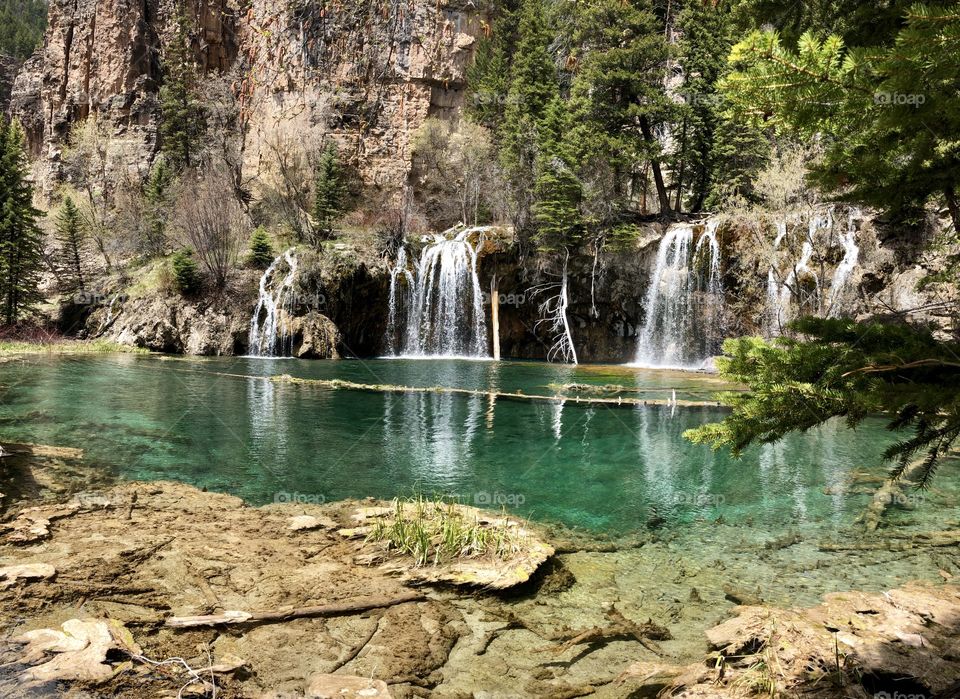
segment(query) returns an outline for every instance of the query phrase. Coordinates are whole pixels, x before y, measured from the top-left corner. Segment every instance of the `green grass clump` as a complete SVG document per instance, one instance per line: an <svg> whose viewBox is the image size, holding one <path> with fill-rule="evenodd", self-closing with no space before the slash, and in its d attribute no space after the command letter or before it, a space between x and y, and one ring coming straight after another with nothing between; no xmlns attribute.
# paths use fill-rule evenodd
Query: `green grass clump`
<svg viewBox="0 0 960 699"><path fill-rule="evenodd" d="M419 494L407 499L393 499L393 519L382 517L377 519L366 541L385 542L388 548L412 557L418 567L428 564L440 565L457 559L491 557L504 560L522 550L522 534L508 524L506 516L495 526L482 524L476 517L472 518L454 502L441 500L428 500Z"/></svg>

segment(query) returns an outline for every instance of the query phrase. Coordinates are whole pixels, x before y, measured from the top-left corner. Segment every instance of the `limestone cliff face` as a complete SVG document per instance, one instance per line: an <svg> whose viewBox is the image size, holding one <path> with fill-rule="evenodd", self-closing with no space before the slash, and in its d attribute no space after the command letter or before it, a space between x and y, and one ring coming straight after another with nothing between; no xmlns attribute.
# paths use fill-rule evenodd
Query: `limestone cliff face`
<svg viewBox="0 0 960 699"><path fill-rule="evenodd" d="M14 86L11 110L24 124L41 181L49 185L58 178L58 159L74 125L94 114L111 125L116 156L127 166L146 171L157 149L158 93L162 55L178 13L186 13L197 62L205 72L227 75L239 109L244 170L250 178L263 174L266 151L280 138L295 138L298 144L309 145L319 134L332 136L345 148L367 183L397 187L408 174L411 136L429 115L454 112L461 105L467 67L482 24L468 0L408 0L355 0L319 2L306 0L51 0L49 23L44 45L21 71Z"/></svg>

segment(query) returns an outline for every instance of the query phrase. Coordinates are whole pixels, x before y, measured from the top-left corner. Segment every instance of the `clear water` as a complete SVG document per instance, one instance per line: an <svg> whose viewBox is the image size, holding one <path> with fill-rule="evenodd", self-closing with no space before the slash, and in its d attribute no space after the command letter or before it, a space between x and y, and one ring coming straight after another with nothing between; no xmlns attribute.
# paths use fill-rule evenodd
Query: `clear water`
<svg viewBox="0 0 960 699"><path fill-rule="evenodd" d="M503 504L526 516L608 534L645 530L652 516L663 520L662 528L680 530L719 518L728 525L746 524L771 537L785 531L808 528L825 537L846 530L869 500L869 486L858 493L849 486L856 472L884 475L878 454L893 437L877 421L851 432L838 423L748 452L740 461L683 440L684 429L722 417L720 410L659 407L616 408L545 402L534 403L448 395L378 394L275 383L259 378L276 374L420 386L436 385L551 395L550 383L629 384L651 397L703 398L721 386L715 377L614 367L561 367L535 363L424 360L315 361L238 358L194 360L130 356L90 357L33 358L0 364L0 439L85 448L85 466L125 479L171 479L238 495L255 504L299 498L316 502L363 496L390 497L419 491L455 495L472 504ZM944 468L926 505L900 514L905 523L927 526L959 516L957 469Z"/></svg>

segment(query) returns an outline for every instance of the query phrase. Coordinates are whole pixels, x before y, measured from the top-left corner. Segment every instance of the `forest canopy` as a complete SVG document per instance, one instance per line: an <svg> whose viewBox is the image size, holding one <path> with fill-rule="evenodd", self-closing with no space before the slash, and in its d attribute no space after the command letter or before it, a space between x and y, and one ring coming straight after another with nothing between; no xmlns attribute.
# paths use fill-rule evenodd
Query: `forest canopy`
<svg viewBox="0 0 960 699"><path fill-rule="evenodd" d="M48 7L46 0L0 0L0 54L8 55L18 60L23 60L29 57L41 42L46 27Z"/></svg>

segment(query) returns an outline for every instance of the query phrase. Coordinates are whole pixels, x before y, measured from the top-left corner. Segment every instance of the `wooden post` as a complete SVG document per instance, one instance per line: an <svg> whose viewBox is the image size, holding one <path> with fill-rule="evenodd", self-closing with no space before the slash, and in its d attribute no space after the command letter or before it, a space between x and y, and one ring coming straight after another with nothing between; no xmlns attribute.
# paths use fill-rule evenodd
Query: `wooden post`
<svg viewBox="0 0 960 699"><path fill-rule="evenodd" d="M494 360L500 360L501 356L500 351L499 322L499 293L497 283L497 276L493 275L491 279L491 289L490 293L491 307L492 340L493 346L493 356Z"/></svg>

